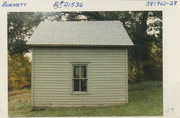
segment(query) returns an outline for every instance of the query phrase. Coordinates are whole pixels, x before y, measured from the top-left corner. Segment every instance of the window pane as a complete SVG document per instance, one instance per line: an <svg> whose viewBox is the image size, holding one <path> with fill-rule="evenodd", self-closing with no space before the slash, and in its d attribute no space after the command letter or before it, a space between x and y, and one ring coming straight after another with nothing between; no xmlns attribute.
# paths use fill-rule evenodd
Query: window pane
<svg viewBox="0 0 180 118"><path fill-rule="evenodd" d="M73 80L74 82L74 91L80 91L79 88L79 81L81 80Z"/></svg>
<svg viewBox="0 0 180 118"><path fill-rule="evenodd" d="M87 73L86 66L81 66L81 78L87 78Z"/></svg>
<svg viewBox="0 0 180 118"><path fill-rule="evenodd" d="M79 78L80 70L79 66L74 66L74 78Z"/></svg>
<svg viewBox="0 0 180 118"><path fill-rule="evenodd" d="M81 81L81 91L87 91L87 80L83 79Z"/></svg>

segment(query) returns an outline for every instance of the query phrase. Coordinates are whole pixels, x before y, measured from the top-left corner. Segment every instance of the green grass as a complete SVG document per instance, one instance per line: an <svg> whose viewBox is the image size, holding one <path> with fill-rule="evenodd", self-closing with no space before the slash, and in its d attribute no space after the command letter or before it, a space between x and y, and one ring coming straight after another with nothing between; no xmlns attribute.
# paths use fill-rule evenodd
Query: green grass
<svg viewBox="0 0 180 118"><path fill-rule="evenodd" d="M42 117L50 116L48 117L55 116L106 116L162 116L163 114L163 109L162 86L162 82L154 81L147 81L149 82L144 82L132 85L129 85L129 103L124 105L116 105L104 107L93 107L65 108L61 108L63 107L57 108L45 108L44 110L40 110L38 111L32 110L30 103L30 90L26 89L17 91L13 91L9 92L9 116L12 117L17 117L19 116L24 117L26 116L33 117L37 116Z"/></svg>

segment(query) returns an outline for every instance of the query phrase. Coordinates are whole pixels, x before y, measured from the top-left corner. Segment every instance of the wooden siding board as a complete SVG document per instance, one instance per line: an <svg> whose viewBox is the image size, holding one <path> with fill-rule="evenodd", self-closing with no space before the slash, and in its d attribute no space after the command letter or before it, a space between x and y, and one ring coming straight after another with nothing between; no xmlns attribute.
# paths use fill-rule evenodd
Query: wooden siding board
<svg viewBox="0 0 180 118"><path fill-rule="evenodd" d="M127 66L127 51L125 48L117 49L105 49L97 48L99 49L87 48L73 48L75 49L67 48L34 48L33 55L34 55L33 62L33 73L34 79L32 84L33 88L32 93L34 94L33 101L35 106L47 105L51 104L53 106L59 105L60 106L64 104L70 104L74 105L78 104L80 105L89 104L124 103L127 98L127 71L125 66ZM72 94L72 63L81 63L85 64L88 63L88 94L83 94L79 95L75 94Z"/></svg>
<svg viewBox="0 0 180 118"><path fill-rule="evenodd" d="M48 101L35 101L35 106L44 106L42 105L49 106L66 106L71 105L69 106L74 105L72 106L77 105L81 105L79 106L85 105L89 105L87 104L92 105L97 105L110 104L114 104L123 103L126 101L122 99L123 100L113 101L100 101L102 100L98 101L92 101L94 102L88 101L82 103L80 102L75 101L77 102L69 104L64 103L64 101L62 102L54 101L48 102L50 101L46 102Z"/></svg>

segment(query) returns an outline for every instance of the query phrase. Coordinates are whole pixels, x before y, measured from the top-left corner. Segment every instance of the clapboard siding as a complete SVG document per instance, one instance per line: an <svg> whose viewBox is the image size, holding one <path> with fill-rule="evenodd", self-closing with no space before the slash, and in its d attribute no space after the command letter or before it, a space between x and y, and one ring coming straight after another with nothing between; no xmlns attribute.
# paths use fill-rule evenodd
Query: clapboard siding
<svg viewBox="0 0 180 118"><path fill-rule="evenodd" d="M33 55L32 62L33 60L32 83L32 102L33 106L41 106L48 105L52 106L83 105L111 104L121 103L125 103L127 98L128 91L127 90L127 52L126 48L33 48ZM88 64L88 92L84 94L72 94L72 63L82 63Z"/></svg>

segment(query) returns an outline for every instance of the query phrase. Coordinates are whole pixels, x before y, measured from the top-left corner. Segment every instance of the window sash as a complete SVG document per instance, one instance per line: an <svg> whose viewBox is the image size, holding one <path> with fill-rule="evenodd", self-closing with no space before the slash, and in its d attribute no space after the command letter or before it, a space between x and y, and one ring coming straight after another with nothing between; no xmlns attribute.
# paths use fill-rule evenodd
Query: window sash
<svg viewBox="0 0 180 118"><path fill-rule="evenodd" d="M87 73L88 69L87 71L87 65L73 65L73 75L73 79L87 79L88 78L87 75L88 77ZM86 73L86 78L83 78L81 72L82 72L81 69L82 66L85 66L86 68L86 72L85 75ZM75 71L74 67L79 67L79 78L76 78L74 75L75 75Z"/></svg>
<svg viewBox="0 0 180 118"><path fill-rule="evenodd" d="M86 92L87 90L88 79L73 79L73 91L76 92ZM85 82L86 86L86 90L83 91L82 88L83 90L82 85L82 80L87 80ZM74 86L75 84L75 82L74 84L75 80L78 80L78 86L79 84L78 89L79 90L75 90Z"/></svg>

